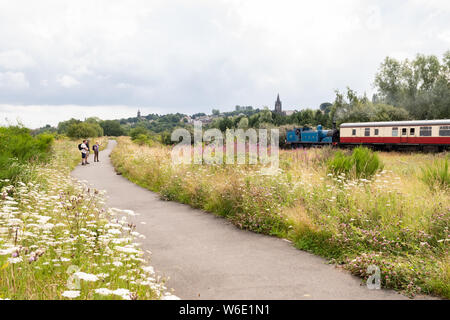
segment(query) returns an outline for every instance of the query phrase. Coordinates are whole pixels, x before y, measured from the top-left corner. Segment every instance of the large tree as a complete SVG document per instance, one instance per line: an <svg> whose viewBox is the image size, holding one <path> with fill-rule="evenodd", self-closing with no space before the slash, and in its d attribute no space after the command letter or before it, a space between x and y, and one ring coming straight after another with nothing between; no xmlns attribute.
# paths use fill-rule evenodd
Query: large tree
<svg viewBox="0 0 450 320"><path fill-rule="evenodd" d="M71 125L70 126L67 131L67 135L72 138L81 138L96 137L103 136L103 130L99 124L97 123L93 123L84 122L80 123L75 123Z"/></svg>
<svg viewBox="0 0 450 320"><path fill-rule="evenodd" d="M83 122L77 119L71 118L70 120L59 122L57 127L59 135L60 134L67 134L69 127L73 125L74 124L79 124Z"/></svg>
<svg viewBox="0 0 450 320"><path fill-rule="evenodd" d="M414 60L410 61L408 59L401 61L387 57L381 65L375 79L375 84L378 91L377 97L383 102L398 107L403 107L410 113L413 118L422 119L450 118L450 51L448 51L441 61L435 56L418 55Z"/></svg>
<svg viewBox="0 0 450 320"><path fill-rule="evenodd" d="M100 124L103 129L104 133L104 135L109 136L119 136L124 135L124 131L121 126L119 121L117 120L107 120L100 122Z"/></svg>
<svg viewBox="0 0 450 320"><path fill-rule="evenodd" d="M395 121L408 120L410 117L407 111L403 108L380 103L373 103L365 96L358 96L357 93L349 88L347 88L347 93L343 94L336 90L336 98L330 113L330 118L337 122L339 124L346 122L360 122L383 121Z"/></svg>

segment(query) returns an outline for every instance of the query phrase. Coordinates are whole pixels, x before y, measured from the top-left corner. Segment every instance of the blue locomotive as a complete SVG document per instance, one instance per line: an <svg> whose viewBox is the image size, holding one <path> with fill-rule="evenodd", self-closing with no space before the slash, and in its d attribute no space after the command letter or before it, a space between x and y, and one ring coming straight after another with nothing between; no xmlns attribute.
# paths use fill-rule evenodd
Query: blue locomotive
<svg viewBox="0 0 450 320"><path fill-rule="evenodd" d="M327 145L331 145L335 142L339 142L339 134L338 130L323 130L322 126L318 125L317 130L307 127L301 128L297 128L291 131L288 131L286 135L286 143L293 147L306 146Z"/></svg>

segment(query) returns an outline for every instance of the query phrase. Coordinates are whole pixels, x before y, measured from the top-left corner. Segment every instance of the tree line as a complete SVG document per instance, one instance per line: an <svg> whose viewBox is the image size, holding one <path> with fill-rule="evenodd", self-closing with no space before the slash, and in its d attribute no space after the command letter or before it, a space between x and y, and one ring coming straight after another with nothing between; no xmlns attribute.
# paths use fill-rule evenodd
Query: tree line
<svg viewBox="0 0 450 320"><path fill-rule="evenodd" d="M444 54L442 60L435 56L417 55L415 59L411 60L406 59L402 61L388 57L382 62L375 76L374 85L377 91L370 100L365 94L359 94L350 88L343 92L336 91L334 102L323 102L318 109L304 109L296 112L289 116L273 112L267 107L260 109L255 109L250 106L236 106L234 111L221 113L218 109L213 109L211 117L205 123L205 128L216 128L222 131L229 129L268 128L278 127L286 130L298 126L313 126L321 125L328 129L345 122L391 121L434 119L450 119L450 50ZM135 140L142 142L157 141L166 144L171 144L170 135L173 130L180 127L192 130L192 121L207 117L206 113L196 113L189 118L186 114L177 113L164 115L150 114L146 116L115 120L103 120L96 118L89 118L84 121L73 119L60 122L56 128L49 126L39 129L34 133L53 132L74 138L129 135Z"/></svg>

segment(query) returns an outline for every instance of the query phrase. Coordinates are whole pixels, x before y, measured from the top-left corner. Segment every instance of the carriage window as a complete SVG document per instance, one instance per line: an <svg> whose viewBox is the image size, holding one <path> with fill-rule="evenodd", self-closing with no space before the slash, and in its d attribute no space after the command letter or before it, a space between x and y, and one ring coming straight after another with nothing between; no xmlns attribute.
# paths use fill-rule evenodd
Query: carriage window
<svg viewBox="0 0 450 320"><path fill-rule="evenodd" d="M393 137L397 137L398 135L398 128L392 128L392 135Z"/></svg>
<svg viewBox="0 0 450 320"><path fill-rule="evenodd" d="M370 136L370 128L365 128L365 135L366 137Z"/></svg>
<svg viewBox="0 0 450 320"><path fill-rule="evenodd" d="M415 128L411 128L410 131L410 135L415 135Z"/></svg>
<svg viewBox="0 0 450 320"><path fill-rule="evenodd" d="M432 136L432 127L421 127L420 130L420 136L424 136L429 137L427 136Z"/></svg>
<svg viewBox="0 0 450 320"><path fill-rule="evenodd" d="M379 129L375 129L374 131L374 135L377 136L379 135Z"/></svg>
<svg viewBox="0 0 450 320"><path fill-rule="evenodd" d="M356 134L356 129L353 129L352 131L352 135L355 136Z"/></svg>
<svg viewBox="0 0 450 320"><path fill-rule="evenodd" d="M439 131L439 135L442 136L450 136L450 126L441 126Z"/></svg>
<svg viewBox="0 0 450 320"><path fill-rule="evenodd" d="M403 128L402 131L402 135L404 135L402 136L407 135L407 128Z"/></svg>

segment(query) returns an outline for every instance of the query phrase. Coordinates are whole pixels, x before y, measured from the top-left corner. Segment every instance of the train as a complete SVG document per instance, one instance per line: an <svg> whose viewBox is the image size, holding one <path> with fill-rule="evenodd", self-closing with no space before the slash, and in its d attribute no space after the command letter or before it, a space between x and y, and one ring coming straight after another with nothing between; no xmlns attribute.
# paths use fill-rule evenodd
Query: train
<svg viewBox="0 0 450 320"><path fill-rule="evenodd" d="M344 123L339 126L339 129L324 130L320 124L315 130L309 127L297 128L286 133L286 144L291 148L324 146L329 145L337 147L352 147L362 145L379 150L412 150L436 152L440 152L450 150L450 120L440 120L404 121L382 122L350 123Z"/></svg>

